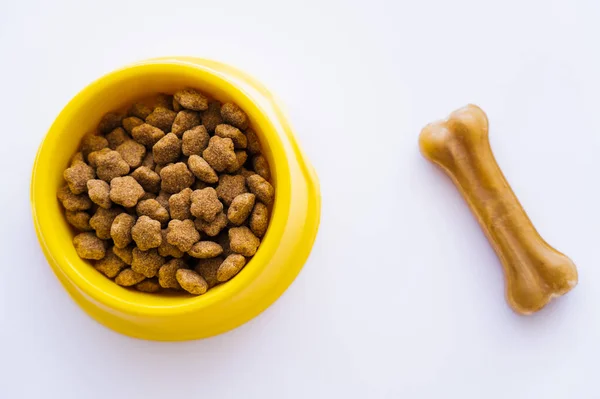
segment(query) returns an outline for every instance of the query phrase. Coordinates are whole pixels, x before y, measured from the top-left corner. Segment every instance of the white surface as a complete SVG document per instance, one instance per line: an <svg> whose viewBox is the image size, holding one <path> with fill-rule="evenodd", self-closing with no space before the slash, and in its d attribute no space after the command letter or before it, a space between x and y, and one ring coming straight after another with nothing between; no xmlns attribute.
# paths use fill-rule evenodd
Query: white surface
<svg viewBox="0 0 600 399"><path fill-rule="evenodd" d="M599 1L528 1L386 1L318 2L248 1L121 1L85 1L0 1L0 95L2 176L0 258L0 398L160 398L168 397L245 398L599 398L598 365L600 326L600 269L598 262L600 135L597 120L600 108ZM200 342L158 343L130 339L107 330L86 316L70 299L45 263L33 232L28 197L30 170L37 146L56 115L72 96L96 77L134 60L170 54L200 55L228 62L252 73L284 101L300 141L320 175L323 199L322 222L315 248L301 275L279 301L255 320L227 334ZM469 102L480 104L490 117L492 147L505 174L543 237L574 259L579 268L580 285L570 294L531 318L515 316L505 304L501 267L469 211L448 179L419 156L416 142L421 126Z"/></svg>

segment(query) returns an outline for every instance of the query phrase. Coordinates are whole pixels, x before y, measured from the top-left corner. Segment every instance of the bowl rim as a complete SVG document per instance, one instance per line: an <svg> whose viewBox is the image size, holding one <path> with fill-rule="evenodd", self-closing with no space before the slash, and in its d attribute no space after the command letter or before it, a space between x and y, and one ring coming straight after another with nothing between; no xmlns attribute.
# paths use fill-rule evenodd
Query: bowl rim
<svg viewBox="0 0 600 399"><path fill-rule="evenodd" d="M44 253L55 273L60 273L80 291L97 303L128 314L151 315L174 315L195 312L204 308L215 306L249 288L265 268L268 260L277 248L278 238L282 236L290 210L291 194L290 170L287 147L274 124L261 105L251 94L226 77L228 76L209 66L174 58L160 58L134 63L103 75L85 87L70 100L54 121L39 146L33 166L30 190L32 213L37 236ZM47 219L53 211L51 207L43 206L44 201L56 200L55 192L52 198L40 197L45 195L39 170L48 166L51 158L48 152L49 144L60 139L65 130L60 128L72 118L76 111L91 98L103 90L114 88L116 83L123 79L129 79L140 73L172 74L182 71L199 78L194 82L208 82L222 90L249 115L253 122L253 127L261 133L263 148L268 146L272 159L270 166L275 182L275 200L268 229L257 252L235 278L210 290L204 295L191 297L182 295L181 301L162 305L150 305L143 302L130 301L120 296L118 292L131 292L132 290L114 284L114 290L105 291L92 283L79 271L80 267L94 268L88 262L79 258L74 262L69 261L60 249L64 242L52 238L52 226ZM231 75L236 70L228 66L227 74ZM149 294L135 292L141 299ZM59 206L59 211L64 218L64 209ZM240 71L241 78L247 76ZM188 85L193 87L194 83Z"/></svg>

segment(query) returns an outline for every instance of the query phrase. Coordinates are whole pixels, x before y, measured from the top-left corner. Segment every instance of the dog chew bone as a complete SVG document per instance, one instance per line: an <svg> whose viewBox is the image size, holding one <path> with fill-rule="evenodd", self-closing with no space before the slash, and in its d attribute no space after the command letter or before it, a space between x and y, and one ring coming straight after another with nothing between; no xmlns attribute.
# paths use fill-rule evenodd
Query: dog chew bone
<svg viewBox="0 0 600 399"><path fill-rule="evenodd" d="M454 111L446 120L431 123L422 129L419 139L420 150L427 159L441 167L450 177L461 192L488 238L503 266L506 280L506 295L509 305L519 314L531 314L541 309L553 298L565 294L577 284L578 274L574 263L566 256L553 248L543 240L532 224L505 178L493 155L488 138L488 120L483 110L473 104Z"/></svg>

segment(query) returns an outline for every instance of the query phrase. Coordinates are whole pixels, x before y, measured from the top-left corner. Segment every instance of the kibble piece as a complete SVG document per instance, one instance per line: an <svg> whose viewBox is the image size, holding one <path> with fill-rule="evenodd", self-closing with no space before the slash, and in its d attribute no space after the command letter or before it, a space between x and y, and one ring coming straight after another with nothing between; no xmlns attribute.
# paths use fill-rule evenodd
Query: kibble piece
<svg viewBox="0 0 600 399"><path fill-rule="evenodd" d="M81 150L83 154L86 159L91 152L98 151L104 148L108 147L108 142L105 137L91 134L87 134L83 139L81 145Z"/></svg>
<svg viewBox="0 0 600 399"><path fill-rule="evenodd" d="M144 104L140 103L135 103L129 110L128 114L135 117L145 120L147 116L151 114L152 110L151 108Z"/></svg>
<svg viewBox="0 0 600 399"><path fill-rule="evenodd" d="M268 163L265 157L261 155L256 155L252 160L252 162L253 168L255 172L266 180L270 180L270 171Z"/></svg>
<svg viewBox="0 0 600 399"><path fill-rule="evenodd" d="M90 180L95 178L95 174L93 168L83 162L80 162L68 168L63 172L63 176L69 187L72 193L77 194L81 194L87 192L87 182Z"/></svg>
<svg viewBox="0 0 600 399"><path fill-rule="evenodd" d="M262 177L256 174L246 178L246 182L251 192L256 195L259 200L267 205L271 205L273 203L275 191L272 185Z"/></svg>
<svg viewBox="0 0 600 399"><path fill-rule="evenodd" d="M111 226L110 235L114 242L114 245L118 248L125 248L132 242L132 238L131 231L136 221L135 217L126 213L122 213L117 215L113 221Z"/></svg>
<svg viewBox="0 0 600 399"><path fill-rule="evenodd" d="M100 150L91 152L88 156L88 161L89 165L96 169L97 165L97 162L98 158L110 152L112 148L106 147Z"/></svg>
<svg viewBox="0 0 600 399"><path fill-rule="evenodd" d="M99 271L107 277L112 279L118 275L120 271L126 267L126 264L117 256L116 256L112 250L107 250L104 258L98 261L94 264L95 269Z"/></svg>
<svg viewBox="0 0 600 399"><path fill-rule="evenodd" d="M122 125L126 132L130 134L131 134L132 130L136 127L141 125L144 124L144 120L134 116L129 117L125 118L122 121Z"/></svg>
<svg viewBox="0 0 600 399"><path fill-rule="evenodd" d="M232 201L227 213L227 217L232 224L237 225L241 225L245 221L252 211L255 201L255 195L250 193L246 193L236 196Z"/></svg>
<svg viewBox="0 0 600 399"><path fill-rule="evenodd" d="M95 231L97 236L101 239L107 240L111 238L110 232L112 224L117 215L123 212L123 208L115 207L108 209L103 208L99 207L90 219L90 225Z"/></svg>
<svg viewBox="0 0 600 399"><path fill-rule="evenodd" d="M131 265L132 261L132 252L134 247L133 245L129 245L125 248L121 248L114 246L112 250L116 256L117 255L125 264L130 265Z"/></svg>
<svg viewBox="0 0 600 399"><path fill-rule="evenodd" d="M226 124L221 124L215 127L215 135L224 138L230 138L233 142L235 149L243 149L247 147L247 139L245 135L237 128L233 126Z"/></svg>
<svg viewBox="0 0 600 399"><path fill-rule="evenodd" d="M192 186L192 189L195 190L200 190L211 186L209 184L197 179Z"/></svg>
<svg viewBox="0 0 600 399"><path fill-rule="evenodd" d="M249 257L254 255L261 241L254 235L250 229L245 226L232 228L229 231L230 246L233 251L242 255Z"/></svg>
<svg viewBox="0 0 600 399"><path fill-rule="evenodd" d="M144 194L144 190L140 184L131 176L126 176L122 177L117 177L111 180L110 187L110 198L113 202L129 208L135 206Z"/></svg>
<svg viewBox="0 0 600 399"><path fill-rule="evenodd" d="M165 257L170 256L176 258L180 258L184 256L184 252L180 251L177 247L168 243L167 239L168 229L164 229L161 231L162 241L158 248L158 252L161 256Z"/></svg>
<svg viewBox="0 0 600 399"><path fill-rule="evenodd" d="M79 151L72 157L70 162L70 166L72 166L78 163L85 163L83 152Z"/></svg>
<svg viewBox="0 0 600 399"><path fill-rule="evenodd" d="M131 230L132 238L135 242L140 250L145 251L150 249L159 247L162 241L161 228L161 224L159 221L151 219L150 217L144 215L139 217Z"/></svg>
<svg viewBox="0 0 600 399"><path fill-rule="evenodd" d="M219 284L219 280L217 278L217 272L224 260L222 256L209 259L200 259L197 264L193 269L204 278L207 283L209 288L211 288Z"/></svg>
<svg viewBox="0 0 600 399"><path fill-rule="evenodd" d="M57 197L67 211L83 211L92 208L92 202L89 197L85 194L81 194L77 195L72 193L68 186L64 186L57 192Z"/></svg>
<svg viewBox="0 0 600 399"><path fill-rule="evenodd" d="M192 217L190 209L191 205L191 195L192 191L190 188L186 188L178 193L171 196L168 201L169 205L170 218L175 219L182 220L189 219Z"/></svg>
<svg viewBox="0 0 600 399"><path fill-rule="evenodd" d="M216 126L223 123L223 120L221 116L221 104L215 101L208 104L208 109L202 113L202 123L209 132L214 132Z"/></svg>
<svg viewBox="0 0 600 399"><path fill-rule="evenodd" d="M170 200L171 194L164 191L160 191L158 195L155 199L166 209L170 212L169 198Z"/></svg>
<svg viewBox="0 0 600 399"><path fill-rule="evenodd" d="M142 187L146 192L157 193L160 191L161 179L159 175L155 172L146 166L139 166L131 175Z"/></svg>
<svg viewBox="0 0 600 399"><path fill-rule="evenodd" d="M119 273L115 279L115 283L119 285L127 287L135 285L139 283L145 279L145 276L132 270L131 268L126 268Z"/></svg>
<svg viewBox="0 0 600 399"><path fill-rule="evenodd" d="M207 148L209 141L210 137L205 127L200 125L184 132L183 131L182 140L182 153L186 156L197 155L201 155L203 151Z"/></svg>
<svg viewBox="0 0 600 399"><path fill-rule="evenodd" d="M157 195L153 193L147 192L145 192L143 196L140 199L140 201L151 199L156 199Z"/></svg>
<svg viewBox="0 0 600 399"><path fill-rule="evenodd" d="M176 162L179 158L181 154L181 141L176 135L172 133L168 133L155 144L152 148L153 158L156 163L160 165Z"/></svg>
<svg viewBox="0 0 600 399"><path fill-rule="evenodd" d="M229 206L232 202L234 198L241 194L247 193L248 191L246 188L246 179L241 175L222 175L220 178L219 183L216 190L218 196L225 204Z"/></svg>
<svg viewBox="0 0 600 399"><path fill-rule="evenodd" d="M269 211L266 205L258 201L255 205L250 217L249 226L253 233L258 237L263 237L266 232L268 226L269 220Z"/></svg>
<svg viewBox="0 0 600 399"><path fill-rule="evenodd" d="M89 232L77 234L73 239L74 247L76 251L80 258L84 259L99 260L104 258L106 250L104 241L103 241L93 233Z"/></svg>
<svg viewBox="0 0 600 399"><path fill-rule="evenodd" d="M183 107L179 104L175 98L173 98L172 103L172 108L175 112L179 112L179 111L183 110Z"/></svg>
<svg viewBox="0 0 600 399"><path fill-rule="evenodd" d="M204 294L208 289L208 284L199 274L192 270L186 269L178 269L176 272L176 278L182 289L183 289L191 294L198 295Z"/></svg>
<svg viewBox="0 0 600 399"><path fill-rule="evenodd" d="M146 148L141 144L133 140L127 140L127 141L118 146L116 150L121 156L123 160L127 162L131 169L135 169L141 165L143 160L146 153Z"/></svg>
<svg viewBox="0 0 600 399"><path fill-rule="evenodd" d="M246 178L252 175L256 174L254 171L246 169L247 168L241 168L239 172L239 174L240 174Z"/></svg>
<svg viewBox="0 0 600 399"><path fill-rule="evenodd" d="M165 133L160 129L147 123L145 123L132 129L132 136L134 140L148 148L150 148L163 137L164 137Z"/></svg>
<svg viewBox="0 0 600 399"><path fill-rule="evenodd" d="M135 287L139 292L154 293L160 291L161 288L156 278L151 278L153 279L147 279L135 285Z"/></svg>
<svg viewBox="0 0 600 399"><path fill-rule="evenodd" d="M115 150L121 144L130 139L129 135L125 131L122 127L118 127L106 135L107 140L109 145L109 148Z"/></svg>
<svg viewBox="0 0 600 399"><path fill-rule="evenodd" d="M208 147L203 151L202 156L209 164L214 169L220 173L230 167L238 161L235 154L233 141L229 138L223 138L216 136L212 136L209 141Z"/></svg>
<svg viewBox="0 0 600 399"><path fill-rule="evenodd" d="M131 267L132 270L143 275L148 278L156 276L160 267L167 261L161 256L160 256L156 249L144 250L139 249L141 248L134 248L132 252L133 257Z"/></svg>
<svg viewBox="0 0 600 399"><path fill-rule="evenodd" d="M81 231L88 231L93 230L89 224L90 216L87 212L81 211L66 211L66 218L69 224L70 224L77 229Z"/></svg>
<svg viewBox="0 0 600 399"><path fill-rule="evenodd" d="M240 107L233 103L225 103L221 108L221 115L225 123L235 126L237 128L244 130L248 128L248 118L246 114Z"/></svg>
<svg viewBox="0 0 600 399"><path fill-rule="evenodd" d="M179 162L174 164L165 166L160 172L161 182L161 188L162 190L172 194L177 193L191 186L194 181L194 177L184 162Z"/></svg>
<svg viewBox="0 0 600 399"><path fill-rule="evenodd" d="M98 130L103 134L107 134L121 125L121 123L123 116L115 112L111 112L104 115L101 120L98 126Z"/></svg>
<svg viewBox="0 0 600 399"><path fill-rule="evenodd" d="M224 260L220 266L217 271L217 279L219 282L223 282L227 281L236 275L244 266L246 262L244 256L236 254L231 254Z"/></svg>
<svg viewBox="0 0 600 399"><path fill-rule="evenodd" d="M195 219L195 225L198 230L203 232L209 236L214 237L218 235L228 224L228 220L227 216L224 212L220 212L212 222L207 222L200 218Z"/></svg>
<svg viewBox="0 0 600 399"><path fill-rule="evenodd" d="M236 163L232 165L228 168L226 170L227 173L234 173L238 171L244 164L246 161L248 157L246 151L241 150L239 151L235 151L236 157Z"/></svg>
<svg viewBox="0 0 600 399"><path fill-rule="evenodd" d="M147 199L139 202L136 207L136 211L139 216L147 216L151 218L160 222L163 226L167 224L170 219L169 213L159 202L154 199Z"/></svg>
<svg viewBox="0 0 600 399"><path fill-rule="evenodd" d="M102 180L96 179L87 181L87 188L88 194L91 200L96 204L103 208L109 209L112 205L112 202L110 198L110 187L108 183Z"/></svg>
<svg viewBox="0 0 600 399"><path fill-rule="evenodd" d="M188 219L183 221L177 220L171 220L169 223L167 233L167 239L168 243L175 246L183 252L189 251L192 247L200 238L200 234L196 229L193 221Z"/></svg>
<svg viewBox="0 0 600 399"><path fill-rule="evenodd" d="M208 99L203 95L197 91L191 88L187 88L179 91L174 94L174 99L183 107L190 110L197 111L205 111L208 107Z"/></svg>
<svg viewBox="0 0 600 399"><path fill-rule="evenodd" d="M176 278L176 274L177 270L186 268L186 264L183 260L177 259L172 259L160 267L158 274L158 282L161 287L179 290L181 287Z"/></svg>
<svg viewBox="0 0 600 399"><path fill-rule="evenodd" d="M170 132L177 113L165 107L160 106L155 108L151 114L146 118L146 123L156 127L160 129L166 133Z"/></svg>
<svg viewBox="0 0 600 399"><path fill-rule="evenodd" d="M198 155L191 155L188 159L188 166L190 170L194 175L198 179L207 183L212 184L218 182L218 176L214 169L201 157Z"/></svg>
<svg viewBox="0 0 600 399"><path fill-rule="evenodd" d="M188 110L183 110L178 112L173 123L172 127L171 132L181 138L184 132L191 129L196 126L200 125L201 121L200 119L200 115L196 112Z"/></svg>
<svg viewBox="0 0 600 399"><path fill-rule="evenodd" d="M248 152L252 155L257 155L261 153L261 149L260 144L258 138L256 134L252 129L248 129L247 131L246 129L246 135L248 143L247 148Z"/></svg>
<svg viewBox="0 0 600 399"><path fill-rule="evenodd" d="M218 244L214 242L210 241L197 241L188 252L189 255L195 258L204 259L213 258L223 253L223 248Z"/></svg>
<svg viewBox="0 0 600 399"><path fill-rule="evenodd" d="M192 215L198 218L202 218L205 222L210 222L214 221L218 214L223 211L223 204L219 201L216 190L210 186L204 189L193 191L191 195L191 208L190 208Z"/></svg>
<svg viewBox="0 0 600 399"><path fill-rule="evenodd" d="M109 183L115 178L129 174L130 169L129 165L121 156L117 151L112 150L102 155L98 156L96 173L99 178Z"/></svg>
<svg viewBox="0 0 600 399"><path fill-rule="evenodd" d="M174 98L173 96L168 94L163 93L159 93L155 98L154 104L154 108L161 107L169 109L172 109L172 106Z"/></svg>
<svg viewBox="0 0 600 399"><path fill-rule="evenodd" d="M144 166L152 170L157 166L155 162L154 161L153 156L151 151L148 151L142 162L142 166Z"/></svg>

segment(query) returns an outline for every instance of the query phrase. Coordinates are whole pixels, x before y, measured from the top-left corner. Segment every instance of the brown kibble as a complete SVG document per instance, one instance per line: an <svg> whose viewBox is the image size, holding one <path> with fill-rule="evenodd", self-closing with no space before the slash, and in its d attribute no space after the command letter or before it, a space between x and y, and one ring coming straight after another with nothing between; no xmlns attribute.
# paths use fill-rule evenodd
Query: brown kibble
<svg viewBox="0 0 600 399"><path fill-rule="evenodd" d="M152 148L154 162L160 165L176 162L179 158L181 154L181 141L176 135L172 133L168 133L155 144Z"/></svg>
<svg viewBox="0 0 600 399"><path fill-rule="evenodd" d="M201 157L198 155L191 155L188 159L188 166L190 170L194 175L198 179L207 183L212 184L218 182L218 176L214 169Z"/></svg>
<svg viewBox="0 0 600 399"><path fill-rule="evenodd" d="M268 163L265 157L261 155L256 155L252 160L252 162L253 168L255 172L266 180L270 180L270 171Z"/></svg>
<svg viewBox="0 0 600 399"><path fill-rule="evenodd" d="M72 193L77 194L81 194L87 192L87 182L95 177L94 169L82 161L66 169L63 173L63 176L69 187Z"/></svg>
<svg viewBox="0 0 600 399"><path fill-rule="evenodd" d="M235 151L236 157L236 163L226 169L227 174L228 173L234 173L238 171L244 164L246 161L248 157L246 151L241 150L239 151Z"/></svg>
<svg viewBox="0 0 600 399"><path fill-rule="evenodd" d="M106 138L108 142L109 148L115 150L121 144L130 139L129 135L125 131L122 127L118 127L106 135Z"/></svg>
<svg viewBox="0 0 600 399"><path fill-rule="evenodd" d="M239 172L239 174L240 174L246 178L255 174L257 174L253 171L249 170L245 168L241 168Z"/></svg>
<svg viewBox="0 0 600 399"><path fill-rule="evenodd" d="M164 137L165 133L160 129L147 123L145 123L132 129L132 136L134 140L148 148L150 148L163 137Z"/></svg>
<svg viewBox="0 0 600 399"><path fill-rule="evenodd" d="M151 218L160 222L163 226L167 224L170 219L169 213L159 202L154 199L148 199L139 202L136 207L136 211L139 216L147 216Z"/></svg>
<svg viewBox="0 0 600 399"><path fill-rule="evenodd" d="M182 153L186 156L197 155L201 155L203 151L207 148L209 141L210 137L205 127L200 125L184 132L183 131L182 140Z"/></svg>
<svg viewBox="0 0 600 399"><path fill-rule="evenodd" d="M126 213L121 213L115 217L111 225L110 235L114 242L114 245L118 248L125 248L132 242L132 238L131 231L136 221L135 217Z"/></svg>
<svg viewBox="0 0 600 399"><path fill-rule="evenodd" d="M83 152L79 151L80 152L74 153L76 154L72 157L70 162L70 166L72 166L78 163L85 163L85 158L84 160Z"/></svg>
<svg viewBox="0 0 600 399"><path fill-rule="evenodd" d="M245 221L252 211L255 201L255 195L250 193L246 193L238 195L234 198L228 210L227 216L229 220L235 225L241 225Z"/></svg>
<svg viewBox="0 0 600 399"><path fill-rule="evenodd" d="M97 260L102 259L105 255L105 243L93 233L89 232L77 234L73 239L74 247L76 251L80 258L85 259Z"/></svg>
<svg viewBox="0 0 600 399"><path fill-rule="evenodd" d="M171 194L164 191L160 191L158 195L155 199L166 209L170 212L170 207L169 200L171 196Z"/></svg>
<svg viewBox="0 0 600 399"><path fill-rule="evenodd" d="M180 251L177 247L168 243L167 238L168 229L164 229L161 231L162 241L158 248L158 252L161 256L165 257L169 256L177 258L180 258L184 256L184 252Z"/></svg>
<svg viewBox="0 0 600 399"><path fill-rule="evenodd" d="M95 231L97 236L101 239L107 240L111 238L110 232L112 224L114 220L119 214L123 212L123 208L115 207L108 209L103 208L99 207L96 211L94 215L90 219L90 225Z"/></svg>
<svg viewBox="0 0 600 399"><path fill-rule="evenodd" d="M219 284L217 277L217 272L224 260L224 258L220 256L215 258L207 259L200 259L194 269L194 270L204 278L207 283L209 288L211 288Z"/></svg>
<svg viewBox="0 0 600 399"><path fill-rule="evenodd" d="M249 226L253 233L258 237L263 237L266 232L268 226L269 220L269 211L266 205L258 201L255 205L250 217Z"/></svg>
<svg viewBox="0 0 600 399"><path fill-rule="evenodd" d="M248 143L247 148L248 152L252 155L256 155L261 153L261 148L260 143L256 134L252 129L248 129L247 131L246 129L246 135Z"/></svg>
<svg viewBox="0 0 600 399"><path fill-rule="evenodd" d="M160 172L161 182L161 188L162 190L172 194L177 193L191 186L194 181L194 177L187 167L185 163L179 162L174 164L165 166Z"/></svg>
<svg viewBox="0 0 600 399"><path fill-rule="evenodd" d="M169 210L171 218L181 220L190 219L192 216L190 209L191 205L191 195L192 191L189 187L177 193L172 195L168 200L169 204Z"/></svg>
<svg viewBox="0 0 600 399"><path fill-rule="evenodd" d="M244 226L240 227L232 228L229 231L230 246L233 251L242 255L250 257L254 255L260 243L260 241L252 232L249 228Z"/></svg>
<svg viewBox="0 0 600 399"><path fill-rule="evenodd" d="M208 104L208 109L202 113L202 123L209 132L214 132L216 126L223 123L223 120L221 116L221 104L215 101Z"/></svg>
<svg viewBox="0 0 600 399"><path fill-rule="evenodd" d="M108 142L105 137L91 134L87 134L82 140L81 145L81 150L83 154L86 159L91 152L98 151L104 148L108 147Z"/></svg>
<svg viewBox="0 0 600 399"><path fill-rule="evenodd" d="M130 169L129 165L121 156L117 151L111 151L97 157L97 166L96 173L99 178L109 183L115 178L128 174Z"/></svg>
<svg viewBox="0 0 600 399"><path fill-rule="evenodd" d="M226 175L221 175L216 191L218 196L225 204L229 206L232 202L234 198L241 194L247 193L248 191L246 188L246 179L241 175L228 175L224 174Z"/></svg>
<svg viewBox="0 0 600 399"><path fill-rule="evenodd" d="M113 202L124 206L128 208L135 206L144 194L144 190L140 184L131 176L125 176L123 177L117 177L111 180L110 187L110 198Z"/></svg>
<svg viewBox="0 0 600 399"><path fill-rule="evenodd" d="M119 273L115 279L115 283L119 285L127 287L135 285L139 283L145 279L145 276L132 270L131 268L126 268Z"/></svg>
<svg viewBox="0 0 600 399"><path fill-rule="evenodd" d="M160 191L161 179L157 173L145 166L139 166L131 175L141 186L145 191L153 193L157 193Z"/></svg>
<svg viewBox="0 0 600 399"><path fill-rule="evenodd" d="M218 214L223 211L223 204L219 201L216 190L210 186L204 189L193 191L191 195L191 211L192 215L198 218L202 218L205 221L210 222L214 221Z"/></svg>
<svg viewBox="0 0 600 399"><path fill-rule="evenodd" d="M156 278L151 278L153 279L147 279L137 284L135 287L139 292L153 293L157 292L161 290L161 288Z"/></svg>
<svg viewBox="0 0 600 399"><path fill-rule="evenodd" d="M119 257L125 264L130 265L131 265L133 257L132 252L134 247L133 245L129 245L125 248L121 248L114 246L112 249L115 255Z"/></svg>
<svg viewBox="0 0 600 399"><path fill-rule="evenodd" d="M157 166L155 162L154 161L153 156L151 151L148 151L142 162L142 166L144 166L152 170Z"/></svg>
<svg viewBox="0 0 600 399"><path fill-rule="evenodd" d="M217 280L220 282L224 282L229 280L237 274L244 266L246 262L244 256L236 254L231 254L224 260L220 266L217 271Z"/></svg>
<svg viewBox="0 0 600 399"><path fill-rule="evenodd" d="M172 103L172 108L175 112L179 112L179 111L183 110L183 107L179 104L175 98L173 98Z"/></svg>
<svg viewBox="0 0 600 399"><path fill-rule="evenodd" d="M143 196L140 199L140 201L151 199L156 199L157 195L153 193L149 192L145 192Z"/></svg>
<svg viewBox="0 0 600 399"><path fill-rule="evenodd" d="M146 148L141 144L133 140L127 140L127 141L118 146L116 150L121 156L123 160L127 162L131 169L135 169L141 165L143 160L146 153Z"/></svg>
<svg viewBox="0 0 600 399"><path fill-rule="evenodd" d="M197 178L192 187L193 190L198 190L206 188L211 186L209 184L202 181L198 179Z"/></svg>
<svg viewBox="0 0 600 399"><path fill-rule="evenodd" d="M208 289L208 285L206 281L199 274L192 270L186 269L178 269L176 272L176 277L177 281L183 289L191 294L198 295L204 294Z"/></svg>
<svg viewBox="0 0 600 399"><path fill-rule="evenodd" d="M224 138L229 138L233 141L235 149L243 149L247 147L247 139L245 135L237 128L233 126L226 124L221 124L215 127L215 135Z"/></svg>
<svg viewBox="0 0 600 399"><path fill-rule="evenodd" d="M183 252L189 251L193 245L195 243L200 239L200 235L196 229L193 221L188 219L183 221L177 220L171 220L169 223L167 233L167 242L170 244L175 246Z"/></svg>
<svg viewBox="0 0 600 399"><path fill-rule="evenodd" d="M103 274L107 277L112 279L117 276L122 269L126 267L126 265L119 257L115 255L111 248L109 249L103 259L97 261L94 266L96 270L97 270Z"/></svg>
<svg viewBox="0 0 600 399"><path fill-rule="evenodd" d="M166 133L170 132L174 121L176 117L177 113L167 108L161 106L157 106L153 111L146 119L146 123L156 127Z"/></svg>
<svg viewBox="0 0 600 399"><path fill-rule="evenodd" d="M91 152L88 156L88 162L91 167L96 168L97 166L97 162L98 158L110 152L112 150L108 147L106 147L100 150Z"/></svg>
<svg viewBox="0 0 600 399"><path fill-rule="evenodd" d="M126 132L130 134L132 133L133 128L134 128L143 124L144 124L144 120L134 116L129 117L125 118L122 121L122 125Z"/></svg>
<svg viewBox="0 0 600 399"><path fill-rule="evenodd" d="M216 136L210 138L208 146L202 153L203 158L207 161L212 168L219 172L222 172L236 163L237 159L235 154L233 141L229 138L223 138Z"/></svg>
<svg viewBox="0 0 600 399"><path fill-rule="evenodd" d="M188 110L183 110L178 112L173 123L172 127L171 132L181 138L184 132L189 130L196 126L200 125L201 121L200 119L200 115L196 112Z"/></svg>
<svg viewBox="0 0 600 399"><path fill-rule="evenodd" d="M81 194L77 195L72 193L69 188L69 187L65 185L57 192L57 197L67 211L81 211L89 209L92 207L92 202L86 194Z"/></svg>
<svg viewBox="0 0 600 399"><path fill-rule="evenodd" d="M96 179L87 181L87 188L88 194L91 200L96 204L103 208L109 209L112 205L112 201L110 199L110 187L108 183L102 180Z"/></svg>
<svg viewBox="0 0 600 399"><path fill-rule="evenodd" d="M248 118L246 114L240 107L233 103L225 103L221 108L221 115L225 123L235 126L237 128L244 130L248 128Z"/></svg>
<svg viewBox="0 0 600 399"><path fill-rule="evenodd" d="M138 218L131 231L132 237L140 250L145 251L150 249L159 247L162 241L161 228L161 224L159 221L151 219L150 217L143 215Z"/></svg>
<svg viewBox="0 0 600 399"><path fill-rule="evenodd" d="M256 195L259 200L267 205L271 205L274 199L275 191L272 185L262 177L257 174L246 178L246 182L251 192Z"/></svg>
<svg viewBox="0 0 600 399"><path fill-rule="evenodd" d="M173 164L169 164L167 165L156 165L156 167L154 169L155 173L159 174L160 175L161 170L166 166L171 165Z"/></svg>
<svg viewBox="0 0 600 399"><path fill-rule="evenodd" d="M135 103L129 110L128 114L144 120L152 113L152 109L144 104L140 103Z"/></svg>
<svg viewBox="0 0 600 399"><path fill-rule="evenodd" d="M104 115L101 120L98 126L99 133L106 134L112 131L121 125L121 123L123 116L115 112L111 112Z"/></svg>
<svg viewBox="0 0 600 399"><path fill-rule="evenodd" d="M176 274L177 270L186 268L186 264L183 260L177 259L172 259L160 267L158 274L158 281L160 286L164 288L176 289L177 290L181 289L180 285L176 278Z"/></svg>
<svg viewBox="0 0 600 399"><path fill-rule="evenodd" d="M87 212L79 211L66 211L66 218L69 224L70 224L77 229L81 231L88 231L93 230L89 224L90 216Z"/></svg>
<svg viewBox="0 0 600 399"><path fill-rule="evenodd" d="M195 111L205 111L208 107L208 99L204 95L193 89L189 88L175 92L174 99L183 107Z"/></svg>
<svg viewBox="0 0 600 399"><path fill-rule="evenodd" d="M188 252L189 255L195 258L204 259L213 258L223 253L223 248L218 244L214 242L210 241L197 241Z"/></svg>
<svg viewBox="0 0 600 399"><path fill-rule="evenodd" d="M226 257L234 253L231 248L230 245L230 241L228 231L224 231L221 233L216 237L214 239L223 249L223 256Z"/></svg>
<svg viewBox="0 0 600 399"><path fill-rule="evenodd" d="M172 109L173 101L174 97L171 95L163 93L161 93L154 97L154 108L161 107L167 108L168 109Z"/></svg>
<svg viewBox="0 0 600 399"><path fill-rule="evenodd" d="M218 235L228 224L228 218L224 212L220 212L212 222L207 222L200 218L195 219L195 225L198 230L202 231L209 236L213 237Z"/></svg>
<svg viewBox="0 0 600 399"><path fill-rule="evenodd" d="M144 250L139 249L141 248L134 248L132 252L133 259L132 260L131 269L138 273L143 275L148 278L156 276L160 268L166 261L162 256L160 256L156 249Z"/></svg>

